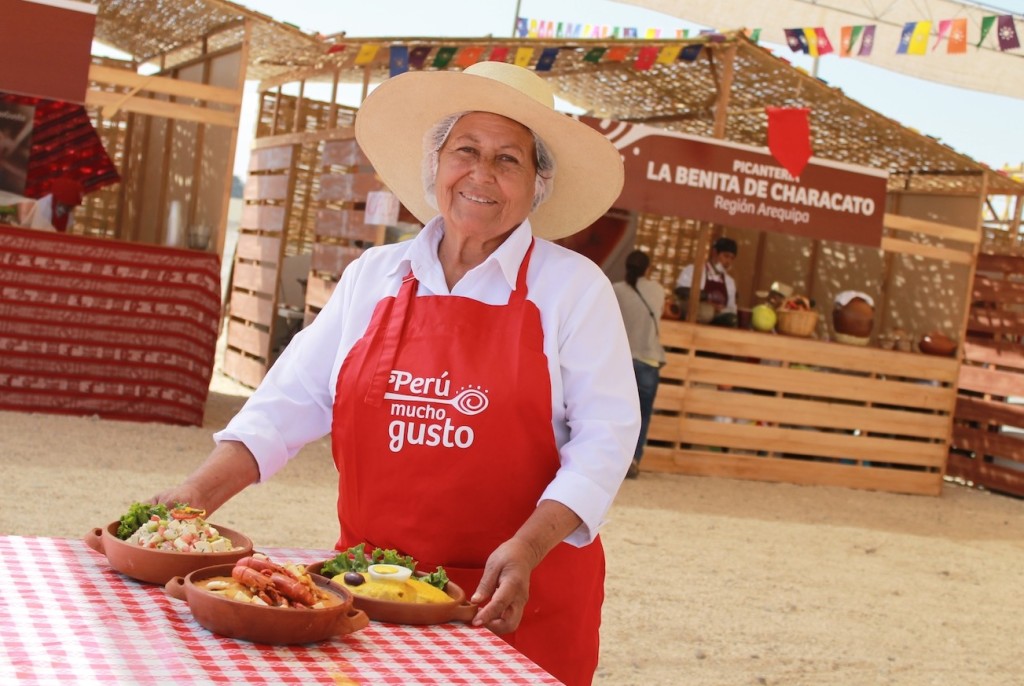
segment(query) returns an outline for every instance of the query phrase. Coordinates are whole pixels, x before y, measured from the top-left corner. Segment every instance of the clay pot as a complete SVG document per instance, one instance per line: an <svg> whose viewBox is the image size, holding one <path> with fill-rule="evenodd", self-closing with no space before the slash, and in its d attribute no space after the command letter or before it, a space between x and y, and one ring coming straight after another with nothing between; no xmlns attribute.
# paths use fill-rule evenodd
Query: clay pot
<svg viewBox="0 0 1024 686"><path fill-rule="evenodd" d="M834 329L836 333L859 338L865 338L870 336L873 327L874 307L862 298L854 297L844 306L834 308L832 316Z"/></svg>
<svg viewBox="0 0 1024 686"><path fill-rule="evenodd" d="M353 594L355 608L364 611L374 621L397 624L414 625L430 625L458 621L469 623L476 615L477 605L467 602L464 590L453 582L449 581L444 591L453 599L448 603L411 603L368 598ZM306 566L307 572L314 574L319 574L324 561ZM425 576L421 572L415 576Z"/></svg>
<svg viewBox="0 0 1024 686"><path fill-rule="evenodd" d="M177 576L166 582L165 593L170 597L186 601L193 615L200 625L218 635L267 645L286 645L312 643L355 632L367 626L370 620L365 613L353 607L353 596L348 590L319 575L312 575L313 581L321 588L342 598L343 602L338 605L320 609L273 607L236 601L200 588L196 583L210 577L231 576L234 564L228 564L202 568L183 577Z"/></svg>
<svg viewBox="0 0 1024 686"><path fill-rule="evenodd" d="M237 550L209 553L187 553L143 548L123 541L116 536L120 521L115 521L103 528L93 528L83 538L84 542L95 551L105 555L112 568L128 577L147 583L163 585L173 577L186 575L194 570L219 564L233 563L252 553L253 544L249 538L239 532L210 523L220 534L230 539Z"/></svg>
<svg viewBox="0 0 1024 686"><path fill-rule="evenodd" d="M951 356L957 351L957 342L940 332L931 332L922 336L918 344L919 349L922 353L939 356Z"/></svg>

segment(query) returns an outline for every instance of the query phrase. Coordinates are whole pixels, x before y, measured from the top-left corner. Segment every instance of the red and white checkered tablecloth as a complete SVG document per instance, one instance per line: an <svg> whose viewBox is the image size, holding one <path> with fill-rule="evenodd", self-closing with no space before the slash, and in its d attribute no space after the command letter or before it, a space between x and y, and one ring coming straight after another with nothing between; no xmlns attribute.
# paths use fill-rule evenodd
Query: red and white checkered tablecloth
<svg viewBox="0 0 1024 686"><path fill-rule="evenodd" d="M0 684L126 684L324 684L330 686L353 686L357 684L555 684L560 683L491 632L459 623L420 627L374 623L353 634L304 646L266 646L216 636L194 621L187 603L166 597L162 587L139 583L114 571L104 558L79 541L39 537L0 536ZM285 548L261 549L273 558L298 563L309 563L330 557L329 551Z"/></svg>

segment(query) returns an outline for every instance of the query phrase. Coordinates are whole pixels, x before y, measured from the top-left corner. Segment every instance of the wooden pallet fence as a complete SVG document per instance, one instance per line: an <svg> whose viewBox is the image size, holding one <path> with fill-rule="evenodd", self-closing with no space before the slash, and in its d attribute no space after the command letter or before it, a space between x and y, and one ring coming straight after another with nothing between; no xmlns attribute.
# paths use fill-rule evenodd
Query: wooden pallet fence
<svg viewBox="0 0 1024 686"><path fill-rule="evenodd" d="M949 458L949 474L980 487L1024 497L1024 256L980 254L973 284L972 301L958 384L959 388Z"/></svg>
<svg viewBox="0 0 1024 686"><path fill-rule="evenodd" d="M957 360L784 336L662 320L662 339L668 351L645 451L644 469L664 472L856 488L916 494L939 495L943 483L951 418L956 401Z"/></svg>
<svg viewBox="0 0 1024 686"><path fill-rule="evenodd" d="M278 145L253 149L250 159L249 173L244 192L245 203L240 224L229 297L226 347L223 368L225 375L254 388L264 377L271 364L271 344L277 324L276 317L281 264L285 245L283 234L286 225L294 175L294 145Z"/></svg>
<svg viewBox="0 0 1024 686"><path fill-rule="evenodd" d="M307 325L313 320L329 299L344 269L368 247L383 244L385 237L385 227L365 224L365 210L368 193L384 188L356 143L351 127L333 133L323 142L311 265L307 287L305 321Z"/></svg>

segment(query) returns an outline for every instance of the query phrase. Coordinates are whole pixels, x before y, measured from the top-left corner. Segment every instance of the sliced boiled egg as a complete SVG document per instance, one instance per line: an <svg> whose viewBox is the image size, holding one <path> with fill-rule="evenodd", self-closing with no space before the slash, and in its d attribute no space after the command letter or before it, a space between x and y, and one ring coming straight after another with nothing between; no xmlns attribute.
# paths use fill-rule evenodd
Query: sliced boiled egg
<svg viewBox="0 0 1024 686"><path fill-rule="evenodd" d="M413 571L406 567L388 564L373 564L368 566L368 572L372 580L379 581L386 581L403 582L409 579Z"/></svg>

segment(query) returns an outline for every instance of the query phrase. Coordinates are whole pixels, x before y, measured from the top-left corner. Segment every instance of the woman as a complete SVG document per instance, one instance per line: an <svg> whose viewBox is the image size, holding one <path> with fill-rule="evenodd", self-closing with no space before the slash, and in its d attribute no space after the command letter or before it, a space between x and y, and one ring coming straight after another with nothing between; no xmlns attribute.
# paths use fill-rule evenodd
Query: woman
<svg viewBox="0 0 1024 686"><path fill-rule="evenodd" d="M414 240L370 249L346 269L334 295L312 324L294 338L239 414L214 438L219 442L207 460L179 486L156 496L160 502L183 501L211 512L247 485L267 479L306 443L330 432L339 481L340 550L362 542L414 556L425 569L439 565L481 605L473 624L490 628L566 684L589 684L596 667L605 562L597 533L629 465L640 423L628 344L610 283L591 261L548 241L577 231L602 216L621 190L622 159L602 135L553 109L553 97L545 82L527 69L489 61L459 72L407 73L383 83L365 101L356 120L357 141L385 183L426 226ZM403 503L401 511L381 510L380 502Z"/></svg>
<svg viewBox="0 0 1024 686"><path fill-rule="evenodd" d="M659 316L663 309L666 295L665 290L660 284L645 277L650 265L650 257L642 250L634 250L627 256L625 281L615 282L613 287L623 318L632 355L634 372L638 389L641 414L641 427L632 462L627 473L627 478L637 478L659 381L659 371L666 361L665 352L659 340Z"/></svg>

